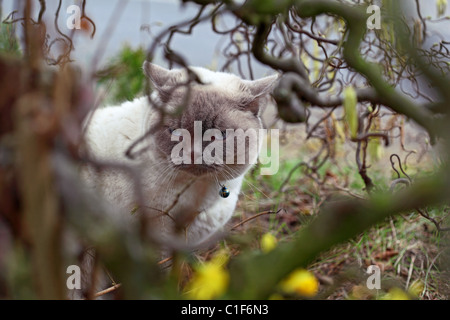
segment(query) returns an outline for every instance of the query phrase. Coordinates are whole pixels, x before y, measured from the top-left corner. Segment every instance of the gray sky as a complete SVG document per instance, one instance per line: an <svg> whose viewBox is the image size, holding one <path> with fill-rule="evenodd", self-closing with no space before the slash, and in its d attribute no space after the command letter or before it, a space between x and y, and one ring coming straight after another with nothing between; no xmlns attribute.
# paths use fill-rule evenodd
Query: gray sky
<svg viewBox="0 0 450 320"><path fill-rule="evenodd" d="M127 1L121 0L87 0L86 14L96 22L97 31L93 40L84 34L76 35L74 39L75 49L72 57L81 65L86 67L99 49L106 49L101 64L106 63L125 43L134 47L143 46L147 48L153 40L147 31L141 31L141 25L150 25L152 34L156 35L167 27L193 17L196 13L198 6L194 4L187 4L182 8L178 0L131 0ZM172 47L186 58L190 65L219 68L224 64L224 60L219 54L225 43L225 38L214 33L211 29L210 23L205 22L196 26L191 36L175 35ZM65 12L70 5L81 3L79 0L63 0L59 20L59 25L62 32L69 33L65 22L70 15ZM43 18L51 22L46 25L51 33L54 16L57 6L57 1L47 1L47 10ZM256 76L262 76L270 70L253 60ZM3 0L3 16L13 9L14 0ZM119 1L125 4L118 17L111 23L115 8ZM110 27L114 31L107 36L108 40L105 48L102 39L108 31ZM234 19L230 16L222 19L231 26ZM165 63L158 55L155 60L161 64ZM37 15L38 5L35 9Z"/></svg>
<svg viewBox="0 0 450 320"><path fill-rule="evenodd" d="M73 56L78 64L86 67L98 50L104 50L104 55L100 64L106 63L126 43L134 47L141 46L148 47L152 40L151 36L145 31L140 30L142 25L151 25L152 34L155 35L168 26L185 20L194 16L197 11L198 6L194 4L188 4L181 8L178 0L87 0L86 14L96 22L97 30L96 36L92 39L85 35L75 35L75 49ZM224 38L215 34L211 29L210 23L204 23L195 27L193 34L189 36L176 35L173 42L173 49L181 53L191 65L219 68L223 65L224 60L220 55L221 50L226 43ZM436 36L430 37L430 43L436 42L439 36L450 39L450 20L438 25L429 24L429 31ZM81 0L63 0L59 23L62 32L69 33L66 26L66 21L70 14L66 13L66 9L72 4L80 4ZM423 16L436 16L435 0L420 0ZM47 24L50 31L56 10L57 1L51 0L47 2L47 10L44 18L51 22ZM261 65L253 59L256 78L269 72L267 68ZM10 12L17 0L3 0L3 15ZM114 10L119 1L126 4L111 24ZM222 19L226 25L231 26L234 18L230 16ZM411 13L415 14L414 0L403 0L411 3ZM165 64L157 55L156 63ZM108 31L112 27L111 35L104 36ZM38 0L35 0L37 16ZM101 42L104 38L108 39L107 43ZM450 14L450 8L447 8L447 15Z"/></svg>

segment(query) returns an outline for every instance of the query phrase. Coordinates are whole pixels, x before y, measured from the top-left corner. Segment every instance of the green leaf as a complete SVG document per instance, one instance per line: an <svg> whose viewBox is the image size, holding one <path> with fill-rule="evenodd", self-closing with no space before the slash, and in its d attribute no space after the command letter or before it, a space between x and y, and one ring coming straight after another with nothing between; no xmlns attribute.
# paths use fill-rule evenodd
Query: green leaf
<svg viewBox="0 0 450 320"><path fill-rule="evenodd" d="M345 119L346 123L347 123L351 138L356 138L358 131L358 125L357 102L357 97L356 92L352 86L347 86L343 92L344 96L343 107L344 105Z"/></svg>
<svg viewBox="0 0 450 320"><path fill-rule="evenodd" d="M447 5L447 0L437 0L436 4L437 8L437 13L438 17L440 17L444 15L446 11Z"/></svg>

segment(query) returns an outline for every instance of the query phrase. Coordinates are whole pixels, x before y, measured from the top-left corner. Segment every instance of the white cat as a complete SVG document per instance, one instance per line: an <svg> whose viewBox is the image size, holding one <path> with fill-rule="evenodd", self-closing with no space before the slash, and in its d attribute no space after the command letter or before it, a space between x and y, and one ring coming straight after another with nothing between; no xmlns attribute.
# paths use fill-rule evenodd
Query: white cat
<svg viewBox="0 0 450 320"><path fill-rule="evenodd" d="M244 164L208 164L206 158L199 164L175 164L172 160L172 150L179 142L172 139L182 128L194 134L194 121L201 121L203 132L208 129L219 129L213 139L223 140L224 152L232 147L226 133L226 129L262 129L259 113L261 105L266 102L277 76L272 76L253 81L243 80L232 74L211 71L203 68L195 67L190 68L202 83L192 83L189 90L184 84L188 78L187 73L184 69L168 70L145 61L143 68L154 89L151 98L157 105L150 104L148 97L138 98L131 102L126 102L119 106L107 107L96 110L87 124L86 133L86 144L89 155L97 160L124 164L133 167L139 172L144 203L138 203L133 179L121 170L107 170L100 173L89 167L83 172L83 176L89 185L101 192L107 200L119 208L120 213L130 221L140 214L146 214L153 219L150 223L160 223L151 230L161 232L160 236L172 235L194 246L204 241L223 228L232 215L238 199L244 174L248 171L258 152L246 155L251 158ZM125 153L133 143L147 133L152 127L154 131L131 151L138 154L132 158L127 157ZM201 152L191 150L189 158L193 160L197 159L210 142L203 142ZM219 193L224 186L229 190L229 197L222 197ZM166 114L162 119L157 106L162 106Z"/></svg>

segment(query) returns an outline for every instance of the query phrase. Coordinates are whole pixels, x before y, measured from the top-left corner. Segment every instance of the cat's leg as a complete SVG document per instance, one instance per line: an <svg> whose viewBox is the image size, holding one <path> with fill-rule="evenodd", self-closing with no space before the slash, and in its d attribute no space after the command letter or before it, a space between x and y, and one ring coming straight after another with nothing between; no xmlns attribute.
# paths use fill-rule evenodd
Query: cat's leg
<svg viewBox="0 0 450 320"><path fill-rule="evenodd" d="M211 207L201 212L189 226L187 226L187 241L190 245L195 246L199 245L201 246L207 244L207 242L215 240L215 236L220 236L221 233L226 232L226 225L232 216L237 202L237 196L236 199L226 199L220 200Z"/></svg>

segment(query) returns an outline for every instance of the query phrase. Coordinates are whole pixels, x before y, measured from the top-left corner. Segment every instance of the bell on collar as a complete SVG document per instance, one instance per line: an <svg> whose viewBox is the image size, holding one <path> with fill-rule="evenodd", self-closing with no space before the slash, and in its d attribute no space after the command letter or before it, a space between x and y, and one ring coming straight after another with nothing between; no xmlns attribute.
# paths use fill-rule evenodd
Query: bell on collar
<svg viewBox="0 0 450 320"><path fill-rule="evenodd" d="M219 194L222 198L226 198L230 195L230 191L229 190L226 186L222 186L221 190L220 188Z"/></svg>

